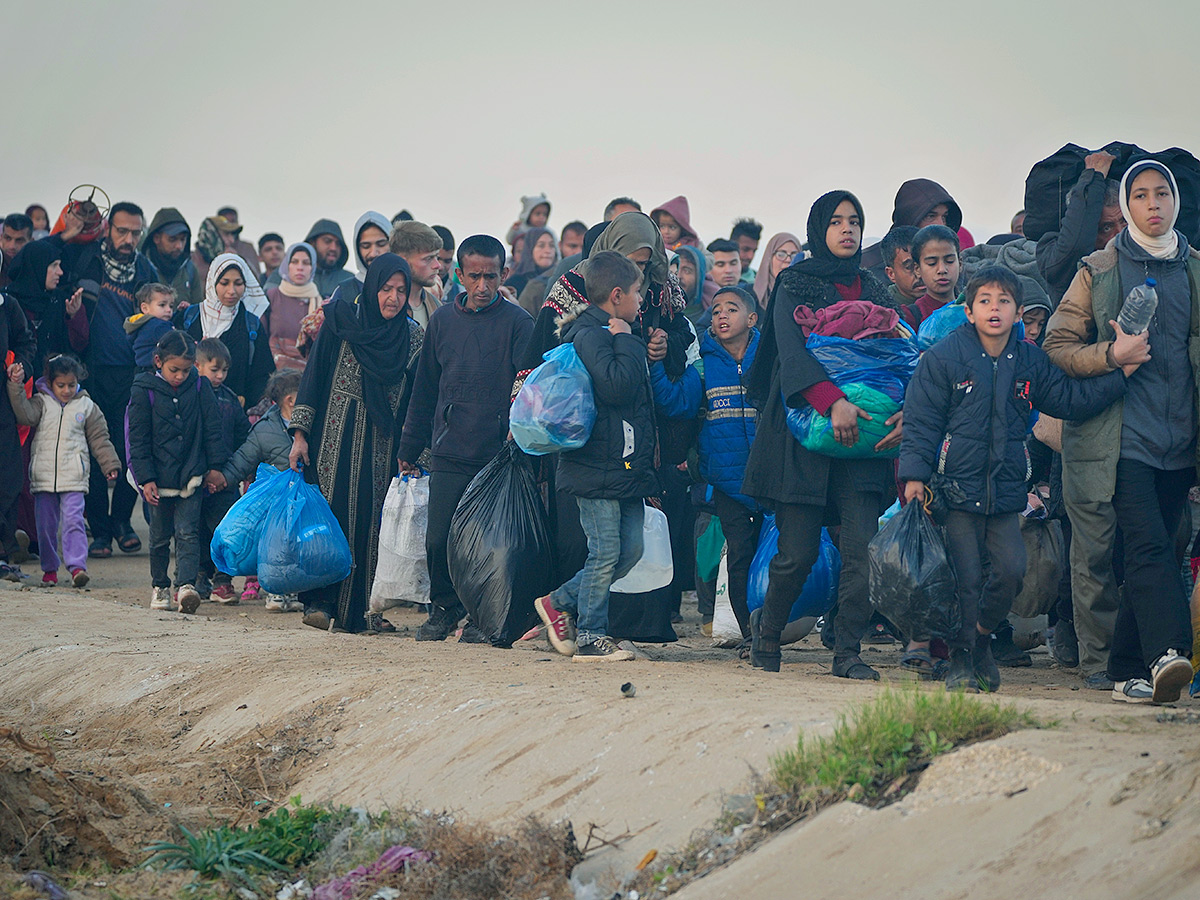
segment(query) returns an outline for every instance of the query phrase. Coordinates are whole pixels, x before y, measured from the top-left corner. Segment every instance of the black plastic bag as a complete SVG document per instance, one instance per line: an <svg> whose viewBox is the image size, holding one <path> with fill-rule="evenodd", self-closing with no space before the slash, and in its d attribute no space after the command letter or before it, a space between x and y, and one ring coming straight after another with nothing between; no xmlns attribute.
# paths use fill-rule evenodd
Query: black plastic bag
<svg viewBox="0 0 1200 900"><path fill-rule="evenodd" d="M474 477L461 498L451 522L448 547L448 567L453 586L472 619L495 646L509 647L532 626L537 618L532 602L556 588L554 554L545 511L528 458L509 440L497 456Z"/></svg>
<svg viewBox="0 0 1200 900"><path fill-rule="evenodd" d="M889 520L869 544L869 581L870 599L876 610L908 635L947 639L957 635L961 625L961 610L956 593L956 581L940 530L927 515L919 502L912 502Z"/></svg>

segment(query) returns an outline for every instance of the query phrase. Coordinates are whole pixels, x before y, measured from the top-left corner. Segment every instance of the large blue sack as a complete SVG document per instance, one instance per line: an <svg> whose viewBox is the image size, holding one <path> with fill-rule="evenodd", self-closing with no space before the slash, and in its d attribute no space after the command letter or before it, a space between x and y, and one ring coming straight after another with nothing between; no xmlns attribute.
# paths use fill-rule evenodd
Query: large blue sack
<svg viewBox="0 0 1200 900"><path fill-rule="evenodd" d="M839 388L849 384L861 384L885 394L897 403L902 403L907 386L915 370L919 357L918 346L909 338L877 338L858 340L813 334L807 338L806 346Z"/></svg>
<svg viewBox="0 0 1200 900"><path fill-rule="evenodd" d="M258 581L270 593L285 595L313 590L342 581L350 575L353 560L348 542L328 503L316 486L306 482L301 473L289 471L285 487L270 509L260 537L258 551Z"/></svg>
<svg viewBox="0 0 1200 900"><path fill-rule="evenodd" d="M793 622L803 618L823 615L831 608L837 597L842 557L826 531L822 528L818 558L789 614L788 622ZM747 598L749 611L763 607L769 581L769 564L778 551L779 532L773 515L767 514L764 518L758 546L750 567Z"/></svg>
<svg viewBox="0 0 1200 900"><path fill-rule="evenodd" d="M571 343L564 343L543 355L545 361L530 373L510 408L510 430L517 445L527 454L542 455L581 448L589 440L596 418L592 378Z"/></svg>
<svg viewBox="0 0 1200 900"><path fill-rule="evenodd" d="M256 478L247 492L231 507L215 530L210 546L211 557L217 570L230 575L254 575L257 571L259 539L269 509L281 493L286 489L288 480L282 471L270 465L260 463L257 469Z"/></svg>
<svg viewBox="0 0 1200 900"><path fill-rule="evenodd" d="M918 346L921 351L927 350L961 326L967 323L966 308L963 304L953 303L944 306L936 310L923 320L918 328L917 339Z"/></svg>

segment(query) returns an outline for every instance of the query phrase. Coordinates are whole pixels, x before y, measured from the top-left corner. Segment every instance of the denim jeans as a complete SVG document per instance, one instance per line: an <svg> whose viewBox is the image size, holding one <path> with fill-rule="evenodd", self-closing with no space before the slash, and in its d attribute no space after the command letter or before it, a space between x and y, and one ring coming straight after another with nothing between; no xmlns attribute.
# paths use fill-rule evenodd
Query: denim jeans
<svg viewBox="0 0 1200 900"><path fill-rule="evenodd" d="M551 595L554 608L575 616L578 631L577 644L583 647L608 634L609 593L612 583L627 574L641 558L643 551L644 503L641 498L622 500L576 498L582 527L587 539L588 555L583 568Z"/></svg>
<svg viewBox="0 0 1200 900"><path fill-rule="evenodd" d="M160 497L158 505L152 507L150 529L150 564L153 587L170 587L169 567L171 538L175 538L176 564L175 588L186 584L195 585L197 578L200 559L199 532L204 491L198 488L190 497Z"/></svg>

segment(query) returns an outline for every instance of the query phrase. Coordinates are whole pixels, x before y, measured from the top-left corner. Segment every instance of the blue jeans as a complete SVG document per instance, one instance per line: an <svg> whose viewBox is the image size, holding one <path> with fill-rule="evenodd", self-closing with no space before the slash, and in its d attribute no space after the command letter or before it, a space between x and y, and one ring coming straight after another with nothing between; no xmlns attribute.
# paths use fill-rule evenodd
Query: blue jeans
<svg viewBox="0 0 1200 900"><path fill-rule="evenodd" d="M612 583L627 574L641 558L643 551L644 504L641 498L621 500L576 498L582 528L587 538L588 554L584 567L550 596L554 607L575 617L578 631L577 644L583 647L607 635L609 594Z"/></svg>

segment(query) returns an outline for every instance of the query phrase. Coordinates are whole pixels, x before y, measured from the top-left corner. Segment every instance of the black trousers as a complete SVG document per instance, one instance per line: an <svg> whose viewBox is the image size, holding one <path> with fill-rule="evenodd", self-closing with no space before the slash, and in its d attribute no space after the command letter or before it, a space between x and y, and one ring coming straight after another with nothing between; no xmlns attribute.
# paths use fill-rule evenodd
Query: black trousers
<svg viewBox="0 0 1200 900"><path fill-rule="evenodd" d="M115 366L98 366L90 370L85 386L90 396L105 416L110 437L123 469L114 485L110 507L108 485L102 468L95 458L90 459L89 489L85 503L85 514L94 540L106 544L112 540L118 527L129 523L138 495L125 477L126 449L124 421L135 371L133 367Z"/></svg>
<svg viewBox="0 0 1200 900"><path fill-rule="evenodd" d="M945 516L947 551L954 569L957 585L957 594L962 613L962 624L957 637L948 642L954 649L970 649L975 645L977 625L990 632L1004 622L1021 587L1026 568L1026 553L1017 514L981 515L952 509Z"/></svg>
<svg viewBox="0 0 1200 900"><path fill-rule="evenodd" d="M430 580L430 597L432 605L448 609L462 609L461 603L451 581L448 569L448 543L451 521L460 499L476 473L436 472L430 474L426 549Z"/></svg>
<svg viewBox="0 0 1200 900"><path fill-rule="evenodd" d="M24 462L16 424L0 425L0 562L6 562L17 547L15 532L18 527L20 498L26 479L27 468ZM36 537L36 531L31 534L31 538Z"/></svg>
<svg viewBox="0 0 1200 900"><path fill-rule="evenodd" d="M673 578L670 587L670 600L672 613L680 613L682 591L692 589L695 582L695 547L694 538L695 510L690 499L689 489L691 485L690 477L673 466L664 466L659 469L659 476L664 488L662 509L667 518L673 565Z"/></svg>
<svg viewBox="0 0 1200 900"><path fill-rule="evenodd" d="M1193 648L1188 599L1174 546L1189 488L1194 482L1194 469L1160 470L1132 460L1122 459L1118 462L1113 506L1124 541L1124 585L1108 665L1108 675L1115 681L1149 677L1149 666L1170 648L1189 656Z"/></svg>
<svg viewBox="0 0 1200 900"><path fill-rule="evenodd" d="M727 553L726 560L730 603L744 638L749 635L748 580L751 563L757 549L762 523L762 511L752 510L719 490L713 489L713 499L726 541Z"/></svg>

